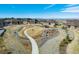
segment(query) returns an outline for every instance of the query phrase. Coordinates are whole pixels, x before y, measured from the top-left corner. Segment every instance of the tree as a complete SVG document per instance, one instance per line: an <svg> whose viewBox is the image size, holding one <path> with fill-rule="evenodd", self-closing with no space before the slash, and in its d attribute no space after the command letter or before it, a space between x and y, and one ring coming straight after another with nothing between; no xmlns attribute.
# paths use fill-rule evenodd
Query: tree
<svg viewBox="0 0 79 59"><path fill-rule="evenodd" d="M35 24L39 22L37 21L39 20L35 19Z"/></svg>
<svg viewBox="0 0 79 59"><path fill-rule="evenodd" d="M50 25L51 25L50 21L49 24Z"/></svg>

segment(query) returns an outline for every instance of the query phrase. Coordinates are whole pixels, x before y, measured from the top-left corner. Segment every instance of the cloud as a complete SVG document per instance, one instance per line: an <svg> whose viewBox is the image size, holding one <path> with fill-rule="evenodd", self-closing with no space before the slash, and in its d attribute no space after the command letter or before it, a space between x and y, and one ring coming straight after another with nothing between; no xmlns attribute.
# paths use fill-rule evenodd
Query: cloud
<svg viewBox="0 0 79 59"><path fill-rule="evenodd" d="M66 8L60 12L79 12L79 6L73 6L75 7L70 7Z"/></svg>
<svg viewBox="0 0 79 59"><path fill-rule="evenodd" d="M50 8L54 6L56 4L52 4L44 8L45 10Z"/></svg>
<svg viewBox="0 0 79 59"><path fill-rule="evenodd" d="M72 7L78 5L76 4L68 4L67 7Z"/></svg>

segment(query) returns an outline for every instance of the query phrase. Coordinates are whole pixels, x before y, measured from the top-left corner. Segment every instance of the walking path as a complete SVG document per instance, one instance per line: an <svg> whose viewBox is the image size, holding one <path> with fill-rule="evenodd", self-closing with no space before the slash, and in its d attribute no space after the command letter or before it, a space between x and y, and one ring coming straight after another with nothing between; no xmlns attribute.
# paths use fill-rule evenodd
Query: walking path
<svg viewBox="0 0 79 59"><path fill-rule="evenodd" d="M27 30L25 30L24 33L26 37L30 40L32 47L32 54L38 54L39 52L38 46L36 41L31 37L27 34ZM29 30L29 29L28 28L28 30Z"/></svg>
<svg viewBox="0 0 79 59"><path fill-rule="evenodd" d="M48 53L46 54L51 53L49 54L54 53L56 53L54 54L59 53L59 46L61 42L61 40L62 42L64 38L65 39L67 35L65 31L65 30L58 28L57 29L59 32L60 33L59 36L56 37L49 40L44 43L46 44L43 44L39 49L37 43L35 40L36 39L34 39L27 34L27 30L25 31L24 32L25 36L29 39L32 45L32 54L45 53L43 54ZM50 29L45 29L48 30ZM52 31L52 28L51 29ZM29 29L28 28L28 30L29 30Z"/></svg>

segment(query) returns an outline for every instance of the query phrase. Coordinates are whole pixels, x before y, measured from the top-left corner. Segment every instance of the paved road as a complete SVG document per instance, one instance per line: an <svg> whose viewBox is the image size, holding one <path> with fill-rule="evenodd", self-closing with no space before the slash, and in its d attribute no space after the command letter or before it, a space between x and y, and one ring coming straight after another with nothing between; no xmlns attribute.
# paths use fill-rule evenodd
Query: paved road
<svg viewBox="0 0 79 59"><path fill-rule="evenodd" d="M27 34L27 30L25 30L24 33L26 37L30 40L32 47L32 54L39 54L39 51L37 43L34 39ZM28 30L29 30L29 29L28 28Z"/></svg>
<svg viewBox="0 0 79 59"><path fill-rule="evenodd" d="M65 31L62 29L58 29L58 30L60 34L60 35L47 41L46 43L41 46L43 47L40 47L40 53L47 54L45 53L49 54L47 53L51 54L53 53L54 54L59 53L59 46L61 42L65 37L66 39L66 35L67 35Z"/></svg>

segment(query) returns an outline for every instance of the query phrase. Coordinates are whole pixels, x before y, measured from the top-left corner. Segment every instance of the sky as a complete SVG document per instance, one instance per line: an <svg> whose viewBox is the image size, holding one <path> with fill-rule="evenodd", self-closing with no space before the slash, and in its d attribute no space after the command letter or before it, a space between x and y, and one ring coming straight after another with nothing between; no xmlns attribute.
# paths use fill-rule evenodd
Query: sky
<svg viewBox="0 0 79 59"><path fill-rule="evenodd" d="M19 18L17 17L26 18L79 18L79 4L0 4L0 18L8 17L12 17Z"/></svg>

